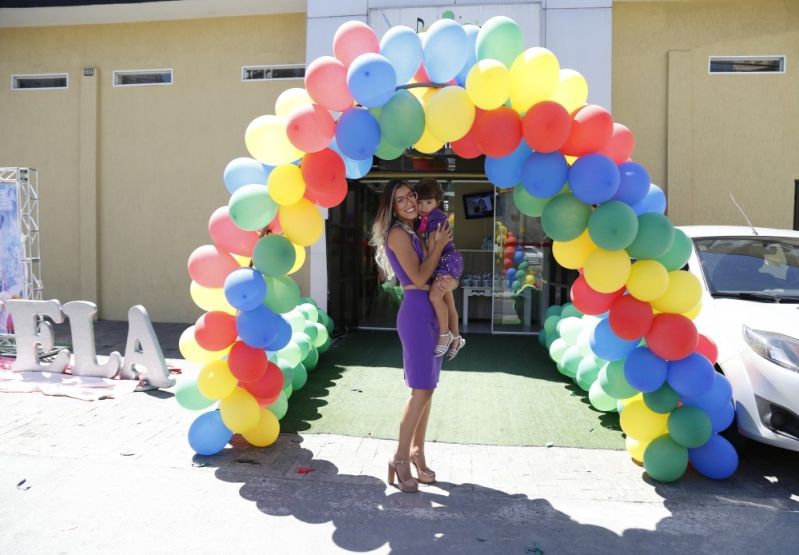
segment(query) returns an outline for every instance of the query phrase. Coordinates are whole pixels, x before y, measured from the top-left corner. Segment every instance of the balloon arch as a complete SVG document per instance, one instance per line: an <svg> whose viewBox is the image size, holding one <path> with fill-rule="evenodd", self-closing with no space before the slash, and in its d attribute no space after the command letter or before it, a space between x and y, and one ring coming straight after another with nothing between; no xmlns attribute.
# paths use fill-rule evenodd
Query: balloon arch
<svg viewBox="0 0 799 555"><path fill-rule="evenodd" d="M737 453L718 432L729 426L734 414L728 381L714 370L716 347L698 332L692 320L700 310L701 284L683 268L691 252L691 241L665 217L666 200L643 166L631 160L635 137L601 106L587 105L588 85L577 71L561 68L555 54L542 47L524 48L521 31L513 20L499 16L478 27L442 18L420 34L405 26L394 26L380 40L368 25L354 20L341 25L333 39L333 56L322 56L308 65L304 88L288 89L277 98L274 115L259 116L248 125L244 139L251 158L237 158L227 165L223 178L231 199L210 216L209 231L214 244L198 247L188 259L192 298L206 313L181 336L180 347L185 358L205 364L196 381L183 381L176 396L184 407L198 411L219 402L219 409L200 414L189 430L190 445L201 455L219 452L236 431L256 447L274 443L292 391L301 387L329 342L332 320L301 294L290 274L302 267L306 247L322 238L324 223L320 210L341 204L347 193L347 178L358 179L369 171L373 156L390 161L410 148L432 154L447 144L464 159L485 155L486 178L500 189L512 188L514 202L522 213L540 218L558 264L581 273L571 289L572 304L549 308L540 339L561 371L589 392L590 403L600 411L618 411L629 454L657 481L677 480L691 463L702 475L725 478L737 468Z"/></svg>

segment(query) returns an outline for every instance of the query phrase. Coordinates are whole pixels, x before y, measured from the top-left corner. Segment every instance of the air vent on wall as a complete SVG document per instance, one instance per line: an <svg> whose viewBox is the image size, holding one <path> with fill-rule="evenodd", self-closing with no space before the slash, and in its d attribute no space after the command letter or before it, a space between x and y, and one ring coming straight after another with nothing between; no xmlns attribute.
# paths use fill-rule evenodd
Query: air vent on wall
<svg viewBox="0 0 799 555"><path fill-rule="evenodd" d="M54 89L59 89L68 88L68 73L54 73L52 74L26 74L28 75L18 74L12 75L11 82L11 86L12 90L31 90Z"/></svg>
<svg viewBox="0 0 799 555"><path fill-rule="evenodd" d="M242 66L242 81L282 80L283 79L303 79L305 75L305 65L276 65L272 66Z"/></svg>
<svg viewBox="0 0 799 555"><path fill-rule="evenodd" d="M113 87L130 86L168 85L173 83L173 69L144 69L142 70L117 70L113 71Z"/></svg>
<svg viewBox="0 0 799 555"><path fill-rule="evenodd" d="M778 56L710 56L708 70L710 74L756 74L779 73L785 73L785 64L786 58L783 54Z"/></svg>

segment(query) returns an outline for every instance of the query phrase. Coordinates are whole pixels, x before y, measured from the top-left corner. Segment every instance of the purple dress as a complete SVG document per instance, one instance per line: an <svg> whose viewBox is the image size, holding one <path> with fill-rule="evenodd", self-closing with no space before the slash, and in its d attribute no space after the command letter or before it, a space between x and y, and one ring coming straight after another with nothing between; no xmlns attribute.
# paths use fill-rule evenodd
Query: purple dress
<svg viewBox="0 0 799 555"><path fill-rule="evenodd" d="M442 252L442 254L436 269L434 275L449 276L457 280L459 280L463 272L464 265L463 256L455 247L453 242L449 241ZM422 216L418 223L417 229L420 233L425 235L433 231L441 224L448 222L447 214L435 207L429 214Z"/></svg>
<svg viewBox="0 0 799 555"><path fill-rule="evenodd" d="M403 300L397 315L397 328L403 350L403 362L405 383L411 388L429 390L437 386L443 358L433 356L439 332L437 320L427 290L411 289L404 291ZM399 263L393 251L386 245L386 255L401 285L414 285ZM421 241L416 234L410 234L414 250L421 263L424 257Z"/></svg>

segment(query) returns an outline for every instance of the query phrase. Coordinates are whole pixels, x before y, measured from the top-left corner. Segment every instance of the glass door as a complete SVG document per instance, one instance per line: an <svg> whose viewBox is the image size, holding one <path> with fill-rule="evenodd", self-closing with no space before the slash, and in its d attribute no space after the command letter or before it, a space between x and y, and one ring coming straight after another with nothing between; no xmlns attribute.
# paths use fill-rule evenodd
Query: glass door
<svg viewBox="0 0 799 555"><path fill-rule="evenodd" d="M512 188L496 191L494 217L493 296L492 311L492 333L506 333L519 334L534 333L540 330L540 310L543 266L545 253L543 248L546 238L540 223L540 218L532 218L520 212L513 201Z"/></svg>

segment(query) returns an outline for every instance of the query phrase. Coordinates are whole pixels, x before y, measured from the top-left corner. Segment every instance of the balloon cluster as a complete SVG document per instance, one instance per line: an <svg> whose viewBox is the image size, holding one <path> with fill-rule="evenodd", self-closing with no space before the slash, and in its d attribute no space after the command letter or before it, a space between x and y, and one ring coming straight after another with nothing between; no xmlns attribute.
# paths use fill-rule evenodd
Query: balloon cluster
<svg viewBox="0 0 799 555"><path fill-rule="evenodd" d="M597 315L598 307L584 307L590 314L582 314L577 303L550 306L545 313L544 331L539 336L540 343L547 348L559 371L588 393L588 399L593 407L604 412L618 411L628 453L636 461L642 464L652 478L664 482L675 481L683 475L689 462L699 473L714 479L726 479L737 469L738 459L735 449L720 433L731 425L735 415L730 384L726 377L714 370L718 350L712 340L700 334L693 339L694 347L688 355L677 358L664 358L663 337L648 342L657 335L625 333L625 326L618 325L618 309L637 300L629 295L617 298L607 311Z"/></svg>
<svg viewBox="0 0 799 555"><path fill-rule="evenodd" d="M503 258L502 267L502 275L506 281L506 286L514 293L518 293L523 287L535 287L536 281L536 276L532 268L529 267L529 262L525 260L524 251L517 238L503 223L497 221L497 226L496 239Z"/></svg>

